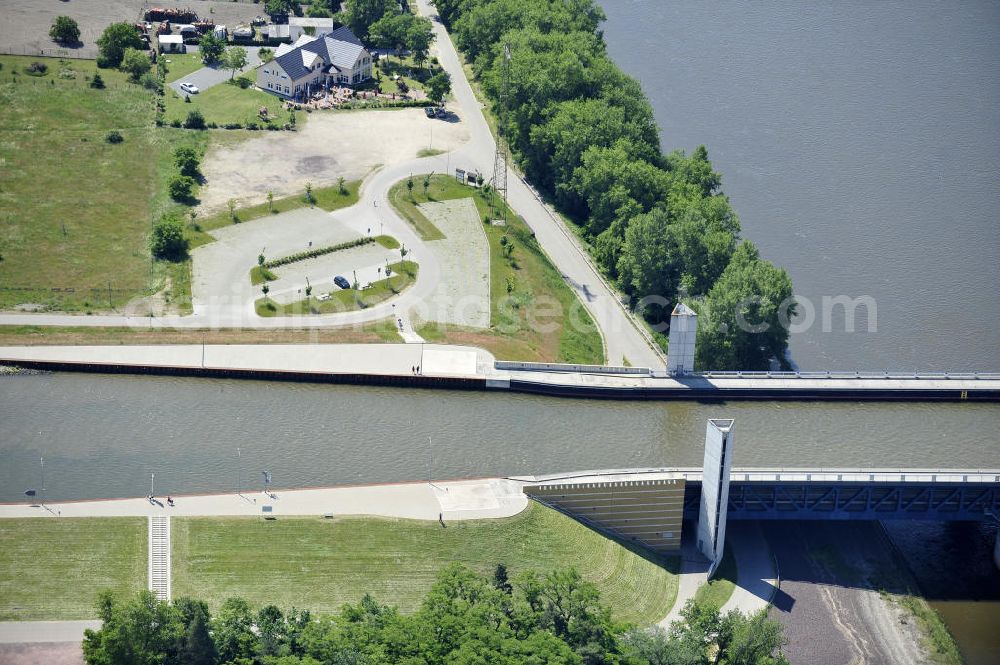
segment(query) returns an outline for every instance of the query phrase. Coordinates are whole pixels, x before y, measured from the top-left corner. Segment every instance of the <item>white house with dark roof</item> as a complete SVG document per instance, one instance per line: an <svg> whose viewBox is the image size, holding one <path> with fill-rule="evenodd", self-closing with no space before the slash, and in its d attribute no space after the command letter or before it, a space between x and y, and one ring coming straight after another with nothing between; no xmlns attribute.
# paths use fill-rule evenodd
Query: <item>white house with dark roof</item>
<svg viewBox="0 0 1000 665"><path fill-rule="evenodd" d="M277 48L274 59L261 65L257 72L257 86L262 90L285 97L294 98L334 85L355 85L370 79L372 75L372 58L359 39L345 26L331 32L317 37L302 35L292 44L284 44Z"/></svg>

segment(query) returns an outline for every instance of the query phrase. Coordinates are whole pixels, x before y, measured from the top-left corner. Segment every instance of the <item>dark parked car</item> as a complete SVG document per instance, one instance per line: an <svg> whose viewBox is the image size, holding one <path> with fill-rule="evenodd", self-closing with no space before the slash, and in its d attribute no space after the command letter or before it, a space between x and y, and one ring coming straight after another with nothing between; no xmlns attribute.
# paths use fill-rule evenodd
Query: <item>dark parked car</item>
<svg viewBox="0 0 1000 665"><path fill-rule="evenodd" d="M425 107L425 113L426 117L430 118L434 118L436 116L436 112L434 108L432 107Z"/></svg>
<svg viewBox="0 0 1000 665"><path fill-rule="evenodd" d="M348 289L352 287L350 283L345 277L337 275L333 279L334 284L342 289Z"/></svg>

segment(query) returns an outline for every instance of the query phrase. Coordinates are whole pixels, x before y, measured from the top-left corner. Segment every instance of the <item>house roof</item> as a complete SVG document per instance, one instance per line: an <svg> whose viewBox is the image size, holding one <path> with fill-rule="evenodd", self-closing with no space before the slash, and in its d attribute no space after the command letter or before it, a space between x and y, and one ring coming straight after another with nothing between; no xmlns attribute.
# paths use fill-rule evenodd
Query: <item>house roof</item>
<svg viewBox="0 0 1000 665"><path fill-rule="evenodd" d="M300 17L290 16L288 19L288 26L308 27L312 27L318 30L326 29L324 30L332 31L334 23L333 19L328 17L326 18Z"/></svg>
<svg viewBox="0 0 1000 665"><path fill-rule="evenodd" d="M365 51L364 47L348 28L342 27L330 33L319 37L302 36L288 49L279 48L275 55L275 61L291 79L298 79L307 74L315 63L315 58L307 57L307 53L315 54L321 58L323 62L339 71L350 70Z"/></svg>

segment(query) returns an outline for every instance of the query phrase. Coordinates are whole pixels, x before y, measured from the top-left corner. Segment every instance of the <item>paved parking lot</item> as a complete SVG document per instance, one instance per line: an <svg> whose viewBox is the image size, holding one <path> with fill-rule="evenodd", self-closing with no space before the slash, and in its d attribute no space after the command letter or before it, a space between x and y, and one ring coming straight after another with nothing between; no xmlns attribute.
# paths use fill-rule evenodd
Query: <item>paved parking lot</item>
<svg viewBox="0 0 1000 665"><path fill-rule="evenodd" d="M201 92L228 80L232 77L232 72L216 63L216 65L204 67L168 85L180 94L187 94L179 87L182 82L194 83ZM260 62L259 53L259 47L243 47L247 49L248 59L248 65L242 69L239 73L251 72ZM197 47L188 47L188 53L197 52Z"/></svg>

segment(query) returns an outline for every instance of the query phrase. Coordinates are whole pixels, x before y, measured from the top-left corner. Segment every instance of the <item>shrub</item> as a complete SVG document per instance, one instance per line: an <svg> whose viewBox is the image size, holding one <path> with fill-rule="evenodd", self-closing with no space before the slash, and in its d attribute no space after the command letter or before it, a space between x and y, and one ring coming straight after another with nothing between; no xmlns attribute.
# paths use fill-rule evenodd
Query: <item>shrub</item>
<svg viewBox="0 0 1000 665"><path fill-rule="evenodd" d="M25 68L26 73L32 76L44 76L47 72L48 68L46 64L37 61L32 63Z"/></svg>
<svg viewBox="0 0 1000 665"><path fill-rule="evenodd" d="M120 67L124 71L129 73L132 81L138 82L142 76L150 71L152 64L150 58L144 51L134 48L126 48L124 52Z"/></svg>
<svg viewBox="0 0 1000 665"><path fill-rule="evenodd" d="M257 123L253 122L250 122L246 123L245 128L248 130L256 131L256 130L260 129L260 127Z"/></svg>
<svg viewBox="0 0 1000 665"><path fill-rule="evenodd" d="M179 119L172 119L170 122L170 126L175 128L179 128L183 125Z"/></svg>
<svg viewBox="0 0 1000 665"><path fill-rule="evenodd" d="M92 88L97 89L101 89L105 88L105 84L102 78L99 73L95 73L95 74L89 85Z"/></svg>
<svg viewBox="0 0 1000 665"><path fill-rule="evenodd" d="M139 82L142 87L157 93L162 93L162 85L158 78L148 71L140 77Z"/></svg>
<svg viewBox="0 0 1000 665"><path fill-rule="evenodd" d="M188 114L184 126L189 129L205 129L206 127L204 116L198 109L193 109Z"/></svg>
<svg viewBox="0 0 1000 665"><path fill-rule="evenodd" d="M188 249L188 242L184 235L184 227L180 219L175 216L165 215L154 225L150 239L150 250L155 258L177 261L186 257Z"/></svg>
<svg viewBox="0 0 1000 665"><path fill-rule="evenodd" d="M105 29L102 35L96 42L101 52L98 61L98 67L116 67L121 64L126 50L130 48L140 50L146 47L134 25L127 22L113 23Z"/></svg>
<svg viewBox="0 0 1000 665"><path fill-rule="evenodd" d="M191 199L194 186L196 184L194 179L189 176L181 175L177 175L170 179L168 187L171 198L178 201L187 201Z"/></svg>
<svg viewBox="0 0 1000 665"><path fill-rule="evenodd" d="M336 245L316 248L271 260L264 263L262 267L269 268L273 268L339 251L375 242L374 238L368 236Z"/></svg>
<svg viewBox="0 0 1000 665"><path fill-rule="evenodd" d="M108 143L115 144L121 143L124 139L121 133L115 130L112 130L107 133L105 138Z"/></svg>
<svg viewBox="0 0 1000 665"><path fill-rule="evenodd" d="M226 123L224 126L225 129L241 129L242 125L239 123Z"/></svg>
<svg viewBox="0 0 1000 665"><path fill-rule="evenodd" d="M218 126L216 122L212 121L207 123L207 127L210 129L214 129L218 128Z"/></svg>
<svg viewBox="0 0 1000 665"><path fill-rule="evenodd" d="M58 77L66 80L75 80L77 77L77 72L70 68L66 67L59 70Z"/></svg>
<svg viewBox="0 0 1000 665"><path fill-rule="evenodd" d="M187 147L179 147L174 152L174 162L182 175L194 177L198 174L199 166L199 158L198 154L193 148Z"/></svg>

